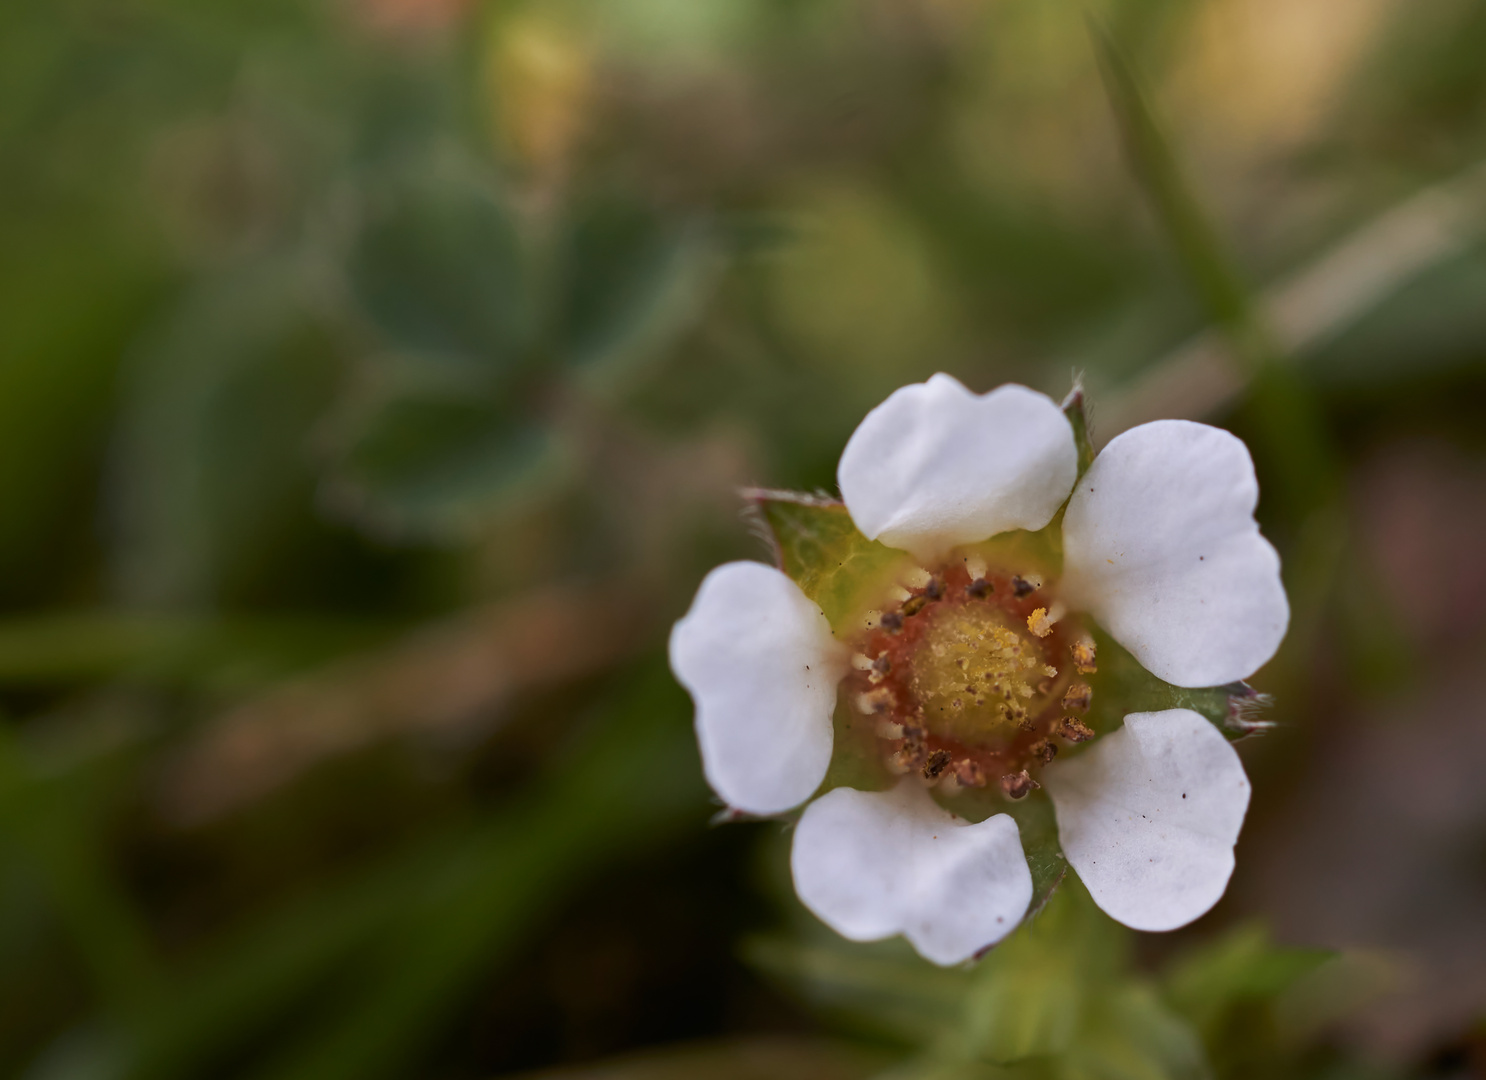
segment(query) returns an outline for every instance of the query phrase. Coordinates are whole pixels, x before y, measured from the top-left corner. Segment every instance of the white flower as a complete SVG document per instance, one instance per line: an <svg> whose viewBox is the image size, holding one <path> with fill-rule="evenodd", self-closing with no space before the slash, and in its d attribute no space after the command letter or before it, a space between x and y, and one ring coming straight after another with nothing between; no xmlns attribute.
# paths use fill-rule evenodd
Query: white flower
<svg viewBox="0 0 1486 1080"><path fill-rule="evenodd" d="M884 759L903 778L889 791L832 790L806 807L795 834L792 863L797 893L820 918L850 940L872 940L901 933L934 963L957 963L1001 939L1023 916L1034 891L1015 822L1005 813L972 825L936 805L927 787L999 785L1004 797L1018 800L1042 780L1054 805L1063 852L1101 908L1132 928L1161 931L1184 925L1209 910L1225 890L1250 789L1236 751L1205 718L1185 709L1127 715L1122 726L1060 762L1052 757L1096 734L1074 714L1089 707L1096 652L1076 613L1084 612L1158 678L1180 687L1215 687L1247 677L1275 653L1289 621L1278 558L1253 521L1258 492L1251 460L1242 442L1220 429L1183 421L1152 422L1119 435L1079 478L1072 425L1052 399L1016 385L977 396L943 374L898 390L864 419L846 446L837 474L845 507L861 534L912 554L909 568L865 617L829 624L819 607L780 571L754 563L728 563L709 574L671 638L672 669L697 703L697 731L709 783L732 808L757 814L777 814L811 798L825 777L831 757L838 688L875 726ZM1063 506L1061 567L1016 564L1015 530L1044 530Z"/></svg>

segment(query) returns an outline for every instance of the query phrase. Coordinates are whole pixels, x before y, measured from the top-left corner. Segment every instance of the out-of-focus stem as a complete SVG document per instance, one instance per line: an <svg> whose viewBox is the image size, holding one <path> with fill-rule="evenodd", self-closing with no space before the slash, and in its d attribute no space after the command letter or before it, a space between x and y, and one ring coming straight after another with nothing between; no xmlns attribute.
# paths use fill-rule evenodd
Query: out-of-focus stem
<svg viewBox="0 0 1486 1080"><path fill-rule="evenodd" d="M1273 335L1279 358L1292 357L1338 335L1378 303L1426 269L1460 251L1486 234L1486 162L1480 162L1415 194L1356 229L1310 262L1266 288L1257 299L1257 314ZM1131 384L1101 401L1097 436L1103 441L1135 425L1162 417L1198 418L1209 415L1235 400L1246 387L1248 374L1224 333L1212 328L1193 337L1143 370Z"/></svg>

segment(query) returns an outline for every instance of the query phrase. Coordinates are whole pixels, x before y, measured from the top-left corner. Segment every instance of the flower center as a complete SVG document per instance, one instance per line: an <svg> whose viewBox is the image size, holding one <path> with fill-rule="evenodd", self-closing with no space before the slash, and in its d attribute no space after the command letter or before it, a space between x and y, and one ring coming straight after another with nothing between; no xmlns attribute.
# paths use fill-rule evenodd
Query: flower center
<svg viewBox="0 0 1486 1080"><path fill-rule="evenodd" d="M977 787L996 782L1008 797L1019 798L1038 786L1032 774L1057 754L1059 741L1083 741L1094 734L1078 717L1089 705L1093 692L1080 676L1095 671L1094 645L1034 576L988 567L976 556L921 573L911 588L901 588L872 619L857 642L848 688L857 710L874 717L880 747L894 772L918 771L925 780Z"/></svg>

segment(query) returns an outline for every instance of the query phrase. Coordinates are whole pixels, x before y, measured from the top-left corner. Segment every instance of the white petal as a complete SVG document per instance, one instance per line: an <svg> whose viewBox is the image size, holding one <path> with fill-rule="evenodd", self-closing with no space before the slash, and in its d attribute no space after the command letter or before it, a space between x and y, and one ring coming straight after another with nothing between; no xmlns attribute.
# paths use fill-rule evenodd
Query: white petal
<svg viewBox="0 0 1486 1080"><path fill-rule="evenodd" d="M1275 550L1260 534L1253 516L1259 490L1248 450L1240 440L1219 428L1171 419L1135 427L1112 440L1078 482L1064 518L1065 591L1155 675L1178 686L1216 686L1247 677L1273 656L1284 636L1290 615Z"/></svg>
<svg viewBox="0 0 1486 1080"><path fill-rule="evenodd" d="M1062 849L1100 908L1117 920L1137 930L1160 931L1183 926L1207 912L1223 894L1234 866L1233 851L1249 801L1250 786L1235 749L1206 719L1191 710L1177 709L1128 715L1122 728L1103 737L1081 754L1045 768L1041 779L1054 801Z"/></svg>
<svg viewBox="0 0 1486 1080"><path fill-rule="evenodd" d="M734 562L717 567L703 580L689 613L676 623L670 638L670 662L678 681L689 690L696 705L696 728L706 776L713 789L732 807L756 814L778 813L807 799L824 778L831 757L837 685L847 669L847 651L835 641L822 611L782 572L755 562Z"/></svg>
<svg viewBox="0 0 1486 1080"><path fill-rule="evenodd" d="M1067 496L1077 474L1077 454L1071 426L1052 399L1019 385L1006 385L979 397L949 376L937 373L926 382L900 388L865 417L845 447L838 469L838 484L855 525L869 538L931 560L958 544L977 542L1006 530L1044 528Z"/></svg>
<svg viewBox="0 0 1486 1080"><path fill-rule="evenodd" d="M920 784L910 778L890 791L872 793L837 787L808 806L795 832L791 860L796 891L807 907L842 936L859 942L903 934L926 959L941 965L956 964L1001 939L1018 924L1032 897L1032 881L1014 820L1004 813L972 825L938 807Z"/></svg>

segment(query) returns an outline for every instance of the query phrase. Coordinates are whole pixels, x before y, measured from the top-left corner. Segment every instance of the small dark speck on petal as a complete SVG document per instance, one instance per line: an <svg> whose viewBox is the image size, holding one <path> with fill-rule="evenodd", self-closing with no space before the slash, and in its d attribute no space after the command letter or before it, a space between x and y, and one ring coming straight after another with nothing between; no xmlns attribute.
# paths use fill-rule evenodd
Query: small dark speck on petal
<svg viewBox="0 0 1486 1080"><path fill-rule="evenodd" d="M1004 922L1004 918L999 916L998 916L996 921L999 923Z"/></svg>
<svg viewBox="0 0 1486 1080"><path fill-rule="evenodd" d="M1182 793L1182 796L1181 796L1184 800L1187 796L1186 793Z"/></svg>

